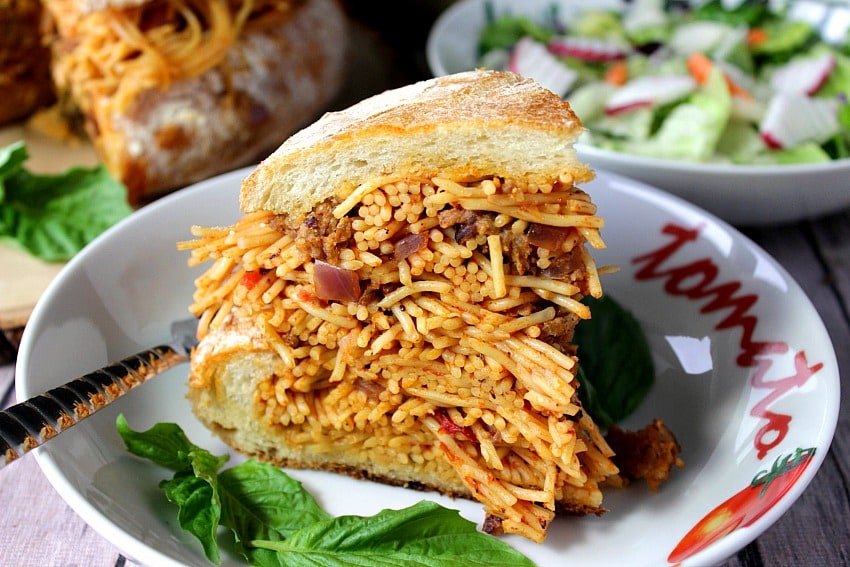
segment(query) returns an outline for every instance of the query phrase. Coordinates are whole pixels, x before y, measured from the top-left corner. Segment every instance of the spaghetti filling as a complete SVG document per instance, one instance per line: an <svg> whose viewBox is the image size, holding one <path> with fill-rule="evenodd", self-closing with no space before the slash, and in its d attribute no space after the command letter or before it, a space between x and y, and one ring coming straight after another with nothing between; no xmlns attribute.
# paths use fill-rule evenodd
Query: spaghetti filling
<svg viewBox="0 0 850 567"><path fill-rule="evenodd" d="M598 230L604 225L589 197L565 174L551 184L537 185L496 177L465 183L442 178L418 179L388 177L360 185L348 198L319 203L305 219L293 219L267 212L249 213L229 228L192 228L196 240L180 243L179 248L192 251L191 263L213 262L199 279L191 311L200 317L200 338L235 319L254 321L281 360L280 371L263 382L255 395L257 417L276 428L288 446L319 454L345 446L363 454L364 464L413 466L425 478L461 480L470 495L485 505L487 532L517 533L541 543L556 512L599 512L602 499L599 484L618 472L610 448L589 416L581 411L576 392L577 357L571 342L575 324L591 316L581 297L602 295L598 271L587 249L605 247Z"/></svg>
<svg viewBox="0 0 850 567"><path fill-rule="evenodd" d="M109 114L100 105L107 105L109 110L121 113L126 111L138 92L153 88L164 90L173 82L198 76L224 61L227 51L247 29L273 26L285 21L296 2L292 0L155 0L139 5L80 13L77 0L47 0L46 4L52 16L60 42L57 48L60 54L54 72L57 84L64 88L79 89L73 94L76 101L88 101L94 106L80 109L84 114L93 112L101 116Z"/></svg>

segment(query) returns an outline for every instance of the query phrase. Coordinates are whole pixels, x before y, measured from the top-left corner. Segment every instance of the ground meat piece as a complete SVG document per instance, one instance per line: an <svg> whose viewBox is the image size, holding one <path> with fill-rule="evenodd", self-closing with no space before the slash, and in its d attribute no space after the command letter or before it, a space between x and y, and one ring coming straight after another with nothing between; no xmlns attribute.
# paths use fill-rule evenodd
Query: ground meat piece
<svg viewBox="0 0 850 567"><path fill-rule="evenodd" d="M500 234L501 243L504 256L510 260L517 275L525 275L537 269L536 265L533 261L532 246L528 241L526 233L515 233L509 227L505 227Z"/></svg>
<svg viewBox="0 0 850 567"><path fill-rule="evenodd" d="M301 341L297 333L290 332L282 336L282 338L287 345L293 349L299 347L301 343Z"/></svg>
<svg viewBox="0 0 850 567"><path fill-rule="evenodd" d="M454 208L444 210L438 213L438 218L441 228L455 227L454 240L460 244L464 244L466 241L479 235L488 235L497 234L500 230L496 227L492 214L473 211L452 207Z"/></svg>
<svg viewBox="0 0 850 567"><path fill-rule="evenodd" d="M679 456L681 449L674 435L658 418L640 431L625 431L614 425L610 427L605 437L615 454L613 461L620 470L620 476L625 484L633 480L644 479L653 491L669 479L670 472L673 466L681 468L685 464Z"/></svg>
<svg viewBox="0 0 850 567"><path fill-rule="evenodd" d="M460 224L466 224L474 220L477 215L474 211L470 211L457 207L453 207L440 211L438 214L438 220L441 228L448 228Z"/></svg>
<svg viewBox="0 0 850 567"><path fill-rule="evenodd" d="M295 233L294 237L298 250L304 252L310 257L316 259L325 259L323 243L323 237L315 228L311 228L310 223L304 222ZM312 217L308 217L310 220Z"/></svg>
<svg viewBox="0 0 850 567"><path fill-rule="evenodd" d="M564 281L572 281L571 274L584 268L584 263L579 253L572 251L557 256L552 259L548 267L541 271L542 276L552 279L556 279Z"/></svg>
<svg viewBox="0 0 850 567"><path fill-rule="evenodd" d="M540 270L540 276L546 278L563 281L577 286L581 294L586 295L590 294L590 290L588 286L587 276L584 263L579 252L574 249L553 258L547 268Z"/></svg>
<svg viewBox="0 0 850 567"><path fill-rule="evenodd" d="M294 226L287 224L288 229L295 240L297 248L314 259L322 260L332 264L338 264L340 249L344 248L353 235L351 219L347 217L338 219L331 213L337 204L329 200L316 205L311 213L299 224Z"/></svg>
<svg viewBox="0 0 850 567"><path fill-rule="evenodd" d="M363 289L360 299L358 300L358 304L366 306L373 305L379 302L381 298L385 296L388 292L387 290L383 290L381 285L372 281L367 281L365 289Z"/></svg>
<svg viewBox="0 0 850 567"><path fill-rule="evenodd" d="M562 352L570 352L574 335L575 328L580 320L578 316L571 312L566 312L565 314L561 314L552 319L541 324L541 333L540 340L552 345L561 347Z"/></svg>
<svg viewBox="0 0 850 567"><path fill-rule="evenodd" d="M581 258L576 254L569 253L555 257L546 272L539 269L535 262L534 246L530 243L526 232L514 232L510 225L500 228L496 226L494 213L465 210L459 207L451 207L438 213L439 224L441 228L454 228L454 240L461 244L476 236L499 234L504 257L509 261L516 275L538 275L570 282L569 275L582 267Z"/></svg>
<svg viewBox="0 0 850 567"><path fill-rule="evenodd" d="M503 253L506 258L510 259L516 274L525 275L536 267L532 262L532 248L525 233L514 233L509 226L500 229L496 226L493 214L467 210L459 208L453 208L442 211L438 214L439 223L442 228L455 227L454 240L462 245L471 238L481 235L487 236L499 234Z"/></svg>
<svg viewBox="0 0 850 567"><path fill-rule="evenodd" d="M478 214L473 222L459 227L456 232L456 238L459 243L464 243L470 238L481 235L489 235L498 234L499 230L496 226L492 214Z"/></svg>
<svg viewBox="0 0 850 567"><path fill-rule="evenodd" d="M502 535L504 532L502 526L503 519L499 517L491 514L488 514L485 518L482 528L482 532L492 535Z"/></svg>

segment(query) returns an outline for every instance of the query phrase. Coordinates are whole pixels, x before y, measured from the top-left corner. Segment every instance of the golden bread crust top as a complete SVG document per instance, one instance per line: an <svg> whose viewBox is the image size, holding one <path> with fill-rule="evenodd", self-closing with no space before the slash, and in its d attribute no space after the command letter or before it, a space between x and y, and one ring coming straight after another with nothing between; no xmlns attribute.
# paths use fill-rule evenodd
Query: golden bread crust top
<svg viewBox="0 0 850 567"><path fill-rule="evenodd" d="M577 160L573 145L584 130L581 122L567 103L535 82L510 73L478 70L423 81L373 96L345 110L325 114L321 119L290 137L244 181L241 192L241 207L246 213L260 209L302 217L316 204L334 196L343 199L360 185L386 176L415 177L439 175L465 180L497 176L550 182L567 170L579 181L593 177L591 171Z"/></svg>

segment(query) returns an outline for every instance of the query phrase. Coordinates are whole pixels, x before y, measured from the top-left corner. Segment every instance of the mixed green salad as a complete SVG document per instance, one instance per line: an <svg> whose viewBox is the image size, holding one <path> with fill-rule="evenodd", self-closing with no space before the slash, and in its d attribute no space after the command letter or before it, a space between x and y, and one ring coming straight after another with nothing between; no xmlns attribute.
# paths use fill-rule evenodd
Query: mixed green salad
<svg viewBox="0 0 850 567"><path fill-rule="evenodd" d="M810 24L788 17L788 4L755 0L688 2L665 0L632 0L620 10L589 9L567 19L554 4L542 22L512 13L498 13L487 3L487 23L479 42L479 66L512 71L533 78L568 101L588 129L581 141L598 148L665 159L738 164L777 164L823 162L850 157L850 40L839 44L826 43Z"/></svg>

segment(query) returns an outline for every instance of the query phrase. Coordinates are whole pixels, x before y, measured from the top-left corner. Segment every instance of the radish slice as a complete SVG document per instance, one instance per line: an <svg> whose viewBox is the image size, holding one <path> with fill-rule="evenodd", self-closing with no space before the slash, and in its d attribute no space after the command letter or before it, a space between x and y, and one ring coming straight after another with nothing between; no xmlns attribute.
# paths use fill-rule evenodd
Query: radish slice
<svg viewBox="0 0 850 567"><path fill-rule="evenodd" d="M837 117L837 110L832 100L811 98L799 93L778 93L771 99L760 127L760 134L765 143L771 148L778 149L792 147L805 142L821 143L838 132L840 128Z"/></svg>
<svg viewBox="0 0 850 567"><path fill-rule="evenodd" d="M514 47L508 65L508 70L528 78L532 78L545 88L551 90L563 98L569 91L578 78L578 73L566 66L560 61L541 43L536 41L530 37L524 36Z"/></svg>
<svg viewBox="0 0 850 567"><path fill-rule="evenodd" d="M640 77L628 83L614 93L606 103L605 113L611 115L637 108L675 101L693 92L697 86L695 81L692 77L683 75L660 75Z"/></svg>
<svg viewBox="0 0 850 567"><path fill-rule="evenodd" d="M728 36L734 32L734 28L724 23L709 21L697 21L676 27L668 44L677 54L688 55L695 52L701 52L706 53L710 52L716 47Z"/></svg>
<svg viewBox="0 0 850 567"><path fill-rule="evenodd" d="M776 91L813 95L823 86L836 64L836 59L832 53L824 53L819 56L793 59L781 67L777 68L771 76L770 84Z"/></svg>
<svg viewBox="0 0 850 567"><path fill-rule="evenodd" d="M625 58L627 53L620 44L606 41L597 38L581 37L572 38L566 37L556 37L551 40L548 45L549 50L556 55L575 58L583 61L594 62L608 62Z"/></svg>

